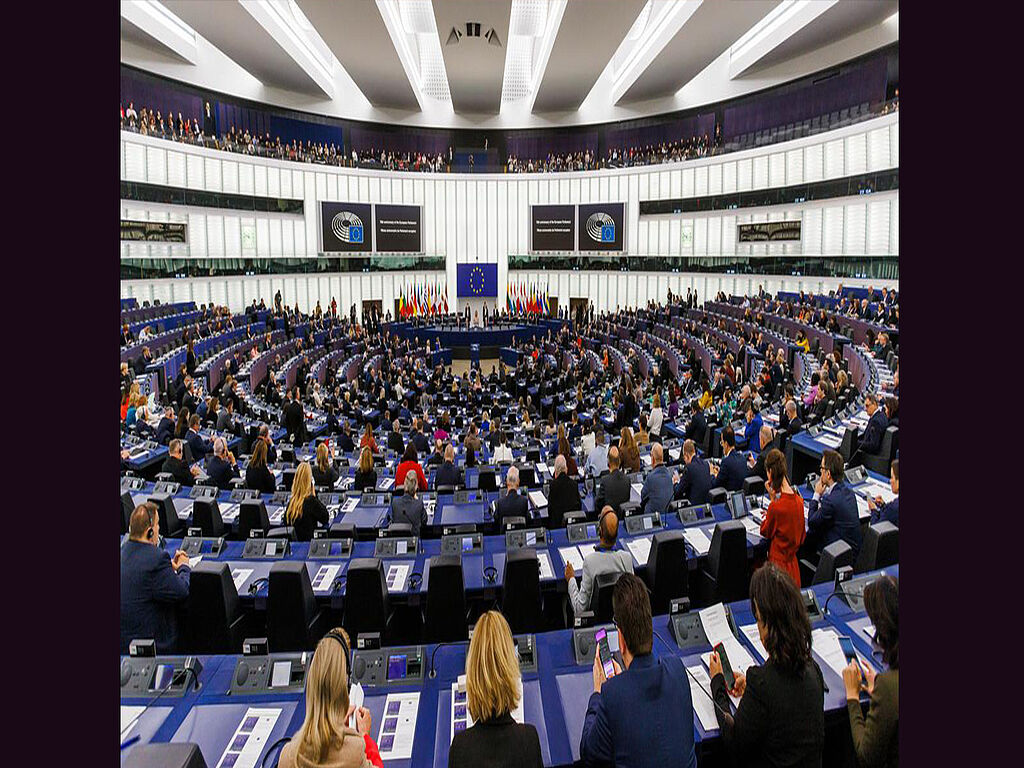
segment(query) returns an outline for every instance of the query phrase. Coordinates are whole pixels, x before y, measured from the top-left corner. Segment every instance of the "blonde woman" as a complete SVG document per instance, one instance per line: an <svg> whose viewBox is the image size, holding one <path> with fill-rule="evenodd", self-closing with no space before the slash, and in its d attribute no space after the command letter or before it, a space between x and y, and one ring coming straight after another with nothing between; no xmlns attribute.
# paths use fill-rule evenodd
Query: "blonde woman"
<svg viewBox="0 0 1024 768"><path fill-rule="evenodd" d="M286 525L294 527L296 541L309 541L318 523L327 527L330 521L328 510L315 494L314 490L311 466L308 462L301 462L294 477L290 497L284 516Z"/></svg>
<svg viewBox="0 0 1024 768"><path fill-rule="evenodd" d="M353 488L357 490L374 489L377 483L377 474L374 468L374 462L372 453L368 447L361 448L359 461L353 484Z"/></svg>
<svg viewBox="0 0 1024 768"><path fill-rule="evenodd" d="M316 466L312 470L313 477L316 487L328 486L333 488L337 482L339 477L339 473L332 463L332 452L330 451L326 442L322 442L317 446L316 455Z"/></svg>
<svg viewBox="0 0 1024 768"><path fill-rule="evenodd" d="M456 733L449 752L448 768L525 768L543 765L538 735L533 725L516 723L511 714L520 703L520 675L518 658L509 626L502 614L496 611L488 611L482 615L475 626L466 661L466 689L468 713L474 723L472 727Z"/></svg>
<svg viewBox="0 0 1024 768"><path fill-rule="evenodd" d="M655 441L660 442L664 415L661 405L661 401L660 394L656 392L653 397L652 408L648 421L650 438Z"/></svg>
<svg viewBox="0 0 1024 768"><path fill-rule="evenodd" d="M349 702L348 667L350 656L350 645L348 636L344 629L336 628L327 633L318 643L307 673L305 693L305 718L298 732L281 750L278 765L282 768L311 768L318 765L327 768L366 768L383 765L375 742L371 734L373 717L367 708L359 707L357 711ZM353 714L355 728L348 727L345 722Z"/></svg>

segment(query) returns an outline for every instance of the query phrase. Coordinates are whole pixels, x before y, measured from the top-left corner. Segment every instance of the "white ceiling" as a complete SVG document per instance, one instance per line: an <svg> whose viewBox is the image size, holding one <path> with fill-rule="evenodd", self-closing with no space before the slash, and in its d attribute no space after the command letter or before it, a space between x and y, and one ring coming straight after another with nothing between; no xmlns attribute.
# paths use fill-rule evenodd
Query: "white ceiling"
<svg viewBox="0 0 1024 768"><path fill-rule="evenodd" d="M802 77L898 40L898 0L549 0L334 0L196 0L122 0L121 60L125 63L200 86L242 97L343 118L427 126L501 128L581 124L626 119L699 106ZM523 90L523 66L530 77L525 97L502 100L511 31L520 65L517 94ZM166 22L163 8L196 32L194 43L183 43L181 30ZM516 11L552 20L547 30L512 14ZM480 24L480 37L467 35L466 22ZM462 34L457 43L447 44L453 27ZM144 14L139 5L163 5ZM789 23L770 23L783 16Z"/></svg>

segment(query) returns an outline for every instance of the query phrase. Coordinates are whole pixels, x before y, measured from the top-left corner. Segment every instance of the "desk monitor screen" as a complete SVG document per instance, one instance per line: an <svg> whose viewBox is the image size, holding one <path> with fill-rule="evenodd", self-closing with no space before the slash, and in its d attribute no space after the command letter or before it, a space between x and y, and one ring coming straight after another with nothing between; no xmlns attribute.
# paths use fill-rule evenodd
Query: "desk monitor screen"
<svg viewBox="0 0 1024 768"><path fill-rule="evenodd" d="M291 668L291 661L279 661L273 663L270 687L274 688L281 687L286 687L290 684Z"/></svg>
<svg viewBox="0 0 1024 768"><path fill-rule="evenodd" d="M653 521L651 517L645 517L643 520L643 530L651 530L653 523Z"/></svg>
<svg viewBox="0 0 1024 768"><path fill-rule="evenodd" d="M406 540L397 540L396 543L396 554L407 554L408 544Z"/></svg>
<svg viewBox="0 0 1024 768"><path fill-rule="evenodd" d="M407 674L407 654L395 654L388 657L387 668L387 681L405 679Z"/></svg>
<svg viewBox="0 0 1024 768"><path fill-rule="evenodd" d="M273 556L277 554L278 543L275 541L268 541L266 544L265 554L268 556Z"/></svg>
<svg viewBox="0 0 1024 768"><path fill-rule="evenodd" d="M462 542L462 552L471 552L473 548L473 541L472 537L463 537Z"/></svg>
<svg viewBox="0 0 1024 768"><path fill-rule="evenodd" d="M332 556L342 556L345 554L344 549L344 541L332 541L330 545L329 554Z"/></svg>
<svg viewBox="0 0 1024 768"><path fill-rule="evenodd" d="M536 545L536 539L537 539L535 530L526 532L525 541L527 547L531 547Z"/></svg>
<svg viewBox="0 0 1024 768"><path fill-rule="evenodd" d="M747 515L749 511L747 507L746 498L742 491L739 491L731 493L728 500L728 505L733 519L739 519Z"/></svg>
<svg viewBox="0 0 1024 768"><path fill-rule="evenodd" d="M597 538L597 524L588 524L586 527L586 534L588 538Z"/></svg>

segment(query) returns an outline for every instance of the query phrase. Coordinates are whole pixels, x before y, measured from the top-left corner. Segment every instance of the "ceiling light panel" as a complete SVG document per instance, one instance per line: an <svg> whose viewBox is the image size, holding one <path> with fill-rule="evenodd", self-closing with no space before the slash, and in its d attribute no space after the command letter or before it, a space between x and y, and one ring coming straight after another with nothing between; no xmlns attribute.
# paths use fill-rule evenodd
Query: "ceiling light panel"
<svg viewBox="0 0 1024 768"><path fill-rule="evenodd" d="M516 103L528 98L530 109L545 69L568 0L512 0L502 88L502 105Z"/></svg>
<svg viewBox="0 0 1024 768"><path fill-rule="evenodd" d="M450 105L451 101L450 87L441 50L433 6L430 0L375 0L401 62L421 108L428 106L424 98Z"/></svg>

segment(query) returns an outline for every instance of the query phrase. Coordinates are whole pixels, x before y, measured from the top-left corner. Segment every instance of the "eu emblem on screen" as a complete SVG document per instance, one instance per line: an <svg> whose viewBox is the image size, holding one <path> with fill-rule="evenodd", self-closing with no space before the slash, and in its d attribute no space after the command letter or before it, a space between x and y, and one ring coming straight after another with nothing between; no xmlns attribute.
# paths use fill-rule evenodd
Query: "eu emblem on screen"
<svg viewBox="0 0 1024 768"><path fill-rule="evenodd" d="M474 266L470 273L469 279L469 283L472 295L477 296L483 295L484 281L485 280L483 270L478 266Z"/></svg>
<svg viewBox="0 0 1024 768"><path fill-rule="evenodd" d="M615 242L615 229L614 224L604 224L601 229L601 238L602 242Z"/></svg>

